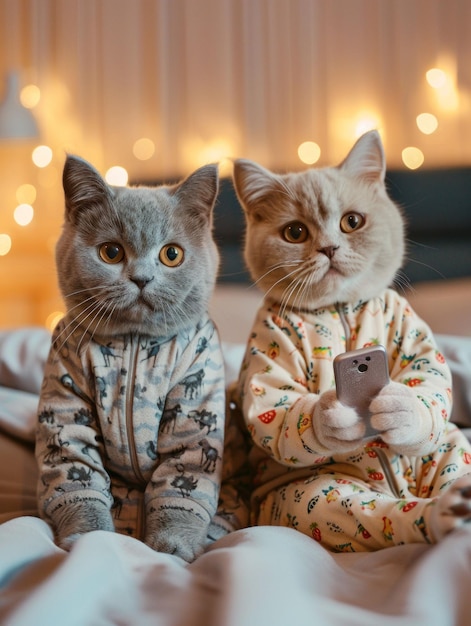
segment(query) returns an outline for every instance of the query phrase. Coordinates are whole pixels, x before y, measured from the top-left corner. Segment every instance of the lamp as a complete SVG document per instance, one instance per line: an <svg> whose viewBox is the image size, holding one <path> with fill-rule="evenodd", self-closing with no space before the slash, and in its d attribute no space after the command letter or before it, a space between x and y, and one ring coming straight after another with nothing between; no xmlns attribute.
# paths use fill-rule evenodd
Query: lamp
<svg viewBox="0 0 471 626"><path fill-rule="evenodd" d="M0 105L0 140L11 139L25 139L39 137L39 132L37 124L32 112L24 107L21 103L19 95L20 89L19 75L15 71L7 74L5 98Z"/></svg>

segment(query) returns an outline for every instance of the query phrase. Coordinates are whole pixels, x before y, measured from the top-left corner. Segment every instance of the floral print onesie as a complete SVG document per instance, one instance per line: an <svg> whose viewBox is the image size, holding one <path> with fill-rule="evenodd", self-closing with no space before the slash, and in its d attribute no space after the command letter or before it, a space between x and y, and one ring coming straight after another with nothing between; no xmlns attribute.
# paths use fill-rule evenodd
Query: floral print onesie
<svg viewBox="0 0 471 626"><path fill-rule="evenodd" d="M252 497L252 523L289 526L312 537L334 551L369 551L404 543L434 541L428 523L430 512L436 497L455 479L471 472L471 448L465 436L448 420L451 408L451 374L429 328L394 290L388 289L375 299L311 311L280 313L279 303L267 299L259 310L244 358L237 392L238 402L253 443L249 458L255 472L255 487ZM421 402L427 428L419 444L398 454L379 438L367 439L357 450L336 454L318 448L311 425L312 415L304 408L312 404L312 398L334 387L333 360L339 353L375 344L384 345L387 351L390 378L414 389Z"/></svg>

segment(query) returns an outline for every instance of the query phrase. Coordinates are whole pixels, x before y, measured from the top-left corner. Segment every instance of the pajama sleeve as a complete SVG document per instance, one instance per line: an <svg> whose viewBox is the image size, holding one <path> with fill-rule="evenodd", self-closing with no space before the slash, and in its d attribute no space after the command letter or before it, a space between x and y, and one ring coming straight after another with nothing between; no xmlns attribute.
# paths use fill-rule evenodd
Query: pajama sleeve
<svg viewBox="0 0 471 626"><path fill-rule="evenodd" d="M294 468L314 465L325 461L324 453L319 451L321 446L306 445L303 436L306 422L311 424L311 418L320 393L318 382L321 377L329 387L333 385L332 367L330 359L319 366L322 370L320 376L314 376L309 363L304 355L309 351L308 346L303 346L303 339L281 322L277 324L269 314L263 319L260 314L248 345L241 372L239 390L242 400L242 408L247 426L255 443L280 463ZM309 428L311 434L313 429Z"/></svg>
<svg viewBox="0 0 471 626"><path fill-rule="evenodd" d="M39 404L36 443L36 456L39 469L38 500L40 515L50 522L58 535L62 533L61 527L65 511L76 512L78 518L80 505L85 503L88 511L96 510L95 521L88 530L96 529L96 520L100 520L97 527L109 530L113 529L110 511L112 500L109 477L102 464L102 440L97 423L93 400L88 395L83 369L77 364L71 368L65 356L74 351L69 345L59 351L53 346L46 364L45 373Z"/></svg>
<svg viewBox="0 0 471 626"><path fill-rule="evenodd" d="M390 319L388 341L389 368L391 379L405 385L411 389L416 397L418 410L417 417L418 430L416 439L400 449L404 455L420 456L428 454L436 449L442 436L446 430L451 411L452 393L451 373L443 355L438 348L431 329L411 308L404 298L395 295L395 301L388 308L393 314Z"/></svg>

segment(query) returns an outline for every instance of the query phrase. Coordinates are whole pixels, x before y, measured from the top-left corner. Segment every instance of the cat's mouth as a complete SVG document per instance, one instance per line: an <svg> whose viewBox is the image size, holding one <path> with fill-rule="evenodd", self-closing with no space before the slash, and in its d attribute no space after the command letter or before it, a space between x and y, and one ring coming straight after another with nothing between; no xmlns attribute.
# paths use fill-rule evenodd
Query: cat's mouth
<svg viewBox="0 0 471 626"><path fill-rule="evenodd" d="M153 302L150 298L148 299L145 294L141 292L136 299L135 305L140 306L144 306L151 310L151 311L155 311L155 307Z"/></svg>
<svg viewBox="0 0 471 626"><path fill-rule="evenodd" d="M328 277L343 276L343 273L334 263L330 262L324 274L324 278Z"/></svg>

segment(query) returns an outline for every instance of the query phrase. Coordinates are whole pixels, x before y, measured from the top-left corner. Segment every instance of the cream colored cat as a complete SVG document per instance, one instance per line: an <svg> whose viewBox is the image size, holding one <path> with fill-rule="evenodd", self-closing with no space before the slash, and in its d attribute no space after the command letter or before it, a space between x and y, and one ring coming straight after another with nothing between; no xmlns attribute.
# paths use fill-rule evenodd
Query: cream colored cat
<svg viewBox="0 0 471 626"><path fill-rule="evenodd" d="M254 523L292 526L337 551L373 550L406 542L434 542L471 519L471 447L463 435L448 420L451 408L451 375L429 327L414 313L407 301L390 288L404 257L404 230L402 214L389 198L385 186L385 160L379 134L373 130L360 138L341 165L279 176L248 160L236 160L233 180L247 220L245 257L254 281L264 290L265 298L254 323L240 375L238 401L253 442L251 458L256 474L253 507ZM332 362L339 353L378 344L387 348L390 381L370 402L371 423L379 436L365 439L365 420L354 408L342 405L336 395Z"/></svg>

